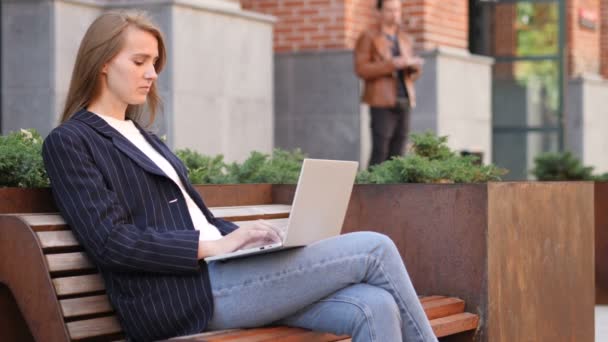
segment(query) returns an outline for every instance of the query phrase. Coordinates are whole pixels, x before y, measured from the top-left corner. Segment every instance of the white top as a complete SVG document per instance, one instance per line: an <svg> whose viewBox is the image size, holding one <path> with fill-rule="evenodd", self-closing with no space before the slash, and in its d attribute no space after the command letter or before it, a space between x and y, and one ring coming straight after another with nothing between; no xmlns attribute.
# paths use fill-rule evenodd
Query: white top
<svg viewBox="0 0 608 342"><path fill-rule="evenodd" d="M131 120L121 120L104 115L96 114L130 141L155 163L170 179L174 181L181 191L185 199L192 220L194 224L195 229L200 231L200 236L199 240L216 240L221 238L222 236L218 229L208 221L200 209L187 192L177 173L171 164L156 150L151 146Z"/></svg>

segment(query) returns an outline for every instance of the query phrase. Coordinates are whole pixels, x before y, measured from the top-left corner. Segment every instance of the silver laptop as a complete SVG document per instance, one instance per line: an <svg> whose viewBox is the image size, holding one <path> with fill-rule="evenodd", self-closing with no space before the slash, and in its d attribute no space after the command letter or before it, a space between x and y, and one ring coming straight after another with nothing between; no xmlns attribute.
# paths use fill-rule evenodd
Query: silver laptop
<svg viewBox="0 0 608 342"><path fill-rule="evenodd" d="M240 250L234 252L206 258L204 261L208 262L271 252L287 248L304 246L323 239L339 235L348 205L358 167L359 162L311 159L305 159L300 174L289 218L278 222L279 228L283 229L285 233L283 242L258 247Z"/></svg>

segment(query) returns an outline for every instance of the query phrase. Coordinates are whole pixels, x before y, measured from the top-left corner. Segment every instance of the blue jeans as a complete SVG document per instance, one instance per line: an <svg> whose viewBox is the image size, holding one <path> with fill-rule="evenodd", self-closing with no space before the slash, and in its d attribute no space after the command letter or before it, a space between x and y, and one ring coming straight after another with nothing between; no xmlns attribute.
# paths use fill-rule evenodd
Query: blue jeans
<svg viewBox="0 0 608 342"><path fill-rule="evenodd" d="M306 247L224 262L210 263L209 269L214 301L214 313L208 328L214 330L255 327L271 324L279 324L344 335L351 335L354 342L365 341L437 341L424 312L396 247L387 236L370 232L361 232L343 235L318 242Z"/></svg>

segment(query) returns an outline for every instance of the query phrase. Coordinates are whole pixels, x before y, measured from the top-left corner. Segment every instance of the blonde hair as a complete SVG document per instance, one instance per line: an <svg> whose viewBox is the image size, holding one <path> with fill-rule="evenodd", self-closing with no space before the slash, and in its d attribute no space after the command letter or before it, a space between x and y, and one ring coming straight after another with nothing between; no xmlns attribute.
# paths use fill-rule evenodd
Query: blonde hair
<svg viewBox="0 0 608 342"><path fill-rule="evenodd" d="M155 65L156 72L160 73L166 62L166 53L164 41L161 31L150 19L146 13L139 11L128 10L107 12L101 15L90 25L81 42L76 59L61 121L62 123L68 120L73 114L89 105L92 99L99 95L100 89L100 77L103 66L115 57L123 47L125 32L128 28L133 27L151 33L158 41L158 59ZM141 124L140 120L146 108L150 115L148 125L153 123L161 101L157 89L155 81L149 90L146 103L139 105L127 105L126 117Z"/></svg>

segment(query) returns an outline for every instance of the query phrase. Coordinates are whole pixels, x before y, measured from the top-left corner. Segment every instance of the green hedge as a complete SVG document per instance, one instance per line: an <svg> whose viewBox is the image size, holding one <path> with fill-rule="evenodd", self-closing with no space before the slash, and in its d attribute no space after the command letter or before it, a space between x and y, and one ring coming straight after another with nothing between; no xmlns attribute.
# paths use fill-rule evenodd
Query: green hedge
<svg viewBox="0 0 608 342"><path fill-rule="evenodd" d="M405 156L396 158L358 173L357 183L385 184L394 183L471 183L493 181L498 181L507 171L491 165L480 165L478 158L474 156L461 156L447 148L447 137L438 137L430 133L412 134L413 150ZM176 155L181 159L187 168L190 181L195 184L227 184L250 183L296 184L298 179L302 163L306 155L299 149L291 151L274 149L271 155L255 151L242 163L226 163L222 155L206 156L189 149L176 150ZM33 129L11 133L0 137L0 187L45 187L49 185L41 157L42 137Z"/></svg>
<svg viewBox="0 0 608 342"><path fill-rule="evenodd" d="M22 130L4 136L0 136L0 186L9 187L49 187L49 181L44 168L41 154L42 146L42 138L34 129Z"/></svg>
<svg viewBox="0 0 608 342"><path fill-rule="evenodd" d="M412 134L413 150L410 154L387 161L368 170L360 171L357 176L357 183L385 184L402 183L474 183L492 181L499 181L507 171L491 165L480 165L478 158L474 156L461 156L447 148L447 137L438 137L430 133L424 134ZM303 160L307 156L299 150L290 151L275 149L271 155L258 152L254 152L241 164L237 163L225 164L221 155L214 157L204 156L190 150L180 150L176 152L188 167L191 181L196 184L245 183L296 184Z"/></svg>
<svg viewBox="0 0 608 342"><path fill-rule="evenodd" d="M385 184L400 183L475 183L493 181L499 181L508 171L492 165L481 165L477 156L462 156L450 150L447 144L447 137L438 137L430 133L423 134L412 134L411 138L413 143L412 152L403 157L397 157L378 165L371 167L369 171L363 171L358 174L357 183Z"/></svg>
<svg viewBox="0 0 608 342"><path fill-rule="evenodd" d="M583 163L570 152L563 153L542 153L534 159L535 167L531 171L538 181L560 181L575 180L598 181L608 181L608 173L597 175L593 174L593 167L589 166L584 166Z"/></svg>

